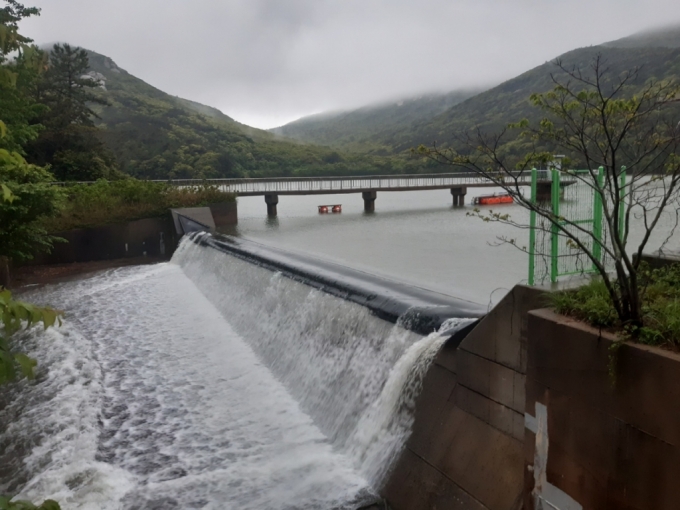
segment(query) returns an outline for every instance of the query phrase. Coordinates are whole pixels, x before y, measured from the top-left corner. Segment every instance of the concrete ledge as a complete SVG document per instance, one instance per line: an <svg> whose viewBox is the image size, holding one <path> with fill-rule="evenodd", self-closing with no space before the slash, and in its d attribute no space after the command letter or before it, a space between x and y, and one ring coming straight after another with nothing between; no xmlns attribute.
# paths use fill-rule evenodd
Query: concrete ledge
<svg viewBox="0 0 680 510"><path fill-rule="evenodd" d="M238 221L237 206L237 201L229 202L210 204L209 207L213 218L214 224L217 230L223 227L228 227L237 225Z"/></svg>
<svg viewBox="0 0 680 510"><path fill-rule="evenodd" d="M643 254L641 258L645 262L652 268L655 269L661 268L669 265L676 264L680 263L680 252L657 252L659 251L649 254Z"/></svg>
<svg viewBox="0 0 680 510"><path fill-rule="evenodd" d="M215 232L216 226L211 211L209 207L192 207L190 208L178 208L170 209L177 234L180 235L198 231L204 231Z"/></svg>

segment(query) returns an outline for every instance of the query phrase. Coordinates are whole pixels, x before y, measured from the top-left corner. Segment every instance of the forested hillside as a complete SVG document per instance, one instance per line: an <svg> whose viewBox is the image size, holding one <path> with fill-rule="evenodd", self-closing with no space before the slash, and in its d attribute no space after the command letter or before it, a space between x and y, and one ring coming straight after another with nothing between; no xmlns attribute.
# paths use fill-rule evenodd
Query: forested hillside
<svg viewBox="0 0 680 510"><path fill-rule="evenodd" d="M372 153L389 154L400 154L421 144L430 145L436 142L439 146L452 144L456 134L468 132L477 128L490 132L501 130L508 124L525 118L536 121L541 117L541 112L530 104L529 98L532 93L545 92L553 88L551 73L560 74L553 61L546 63L486 91L460 102L437 115L422 118L406 126L398 125L393 129L385 129L378 135L357 128L355 138L351 144L341 142L343 146ZM680 26L651 32L646 32L606 44L576 49L558 57L566 66L587 68L597 54L601 54L609 70L608 76L615 77L627 70L640 67L639 77L626 92L632 94L650 80L680 79ZM292 136L289 127L294 128L295 136L307 141L320 137L310 131L306 136L301 136L306 132L298 127L313 125L317 133L333 132L341 120L336 115L325 119L321 116L300 120L277 130ZM370 118L371 109L363 109L361 122L368 125L376 120ZM345 119L360 117L356 111L354 115L346 114ZM517 150L523 150L518 144Z"/></svg>
<svg viewBox="0 0 680 510"><path fill-rule="evenodd" d="M409 149L422 145L451 146L457 134L476 129L492 132L525 118L536 122L543 114L529 103L531 93L545 92L553 88L551 73L561 73L553 62L548 62L484 92L462 91L430 95L343 112L330 113L305 118L269 132L240 124L217 109L165 93L120 68L108 57L91 51L79 56L76 48L56 58L53 51L47 72L40 76L27 73L27 84L10 91L0 102L5 110L19 109L7 117L13 134L2 143L24 145L28 162L49 166L57 179L88 180L99 178L117 178L124 174L147 179L382 174L446 171L445 167L412 155ZM624 92L631 95L651 80L677 79L680 75L680 26L636 35L606 44L573 50L559 57L566 67L588 68L596 55L601 55L608 68L608 76L615 77L632 68L640 68L638 77ZM59 102L59 73L69 73L57 66L73 65L77 61L86 74L76 80L82 103L89 105L82 114ZM20 116L22 101L33 104L30 118ZM33 142L23 144L39 126L45 127ZM519 154L527 148L517 141L510 148Z"/></svg>
<svg viewBox="0 0 680 510"><path fill-rule="evenodd" d="M420 163L402 158L381 158L364 155L343 155L330 148L310 145L283 139L271 133L240 124L218 110L198 103L169 95L135 77L119 67L108 57L88 50L90 66L89 75L103 85L96 93L108 104L92 107L100 118L94 121L101 130L99 135L114 155L120 171L137 177L154 179L185 178L329 175L384 173L419 170Z"/></svg>
<svg viewBox="0 0 680 510"><path fill-rule="evenodd" d="M375 105L371 105L354 110L324 113L303 118L281 127L275 128L269 131L291 138L306 142L357 151L376 152L391 152L391 137L397 132L410 129L414 123L425 122L446 111L451 107L482 91L480 90L453 91L445 94L427 94L419 97Z"/></svg>

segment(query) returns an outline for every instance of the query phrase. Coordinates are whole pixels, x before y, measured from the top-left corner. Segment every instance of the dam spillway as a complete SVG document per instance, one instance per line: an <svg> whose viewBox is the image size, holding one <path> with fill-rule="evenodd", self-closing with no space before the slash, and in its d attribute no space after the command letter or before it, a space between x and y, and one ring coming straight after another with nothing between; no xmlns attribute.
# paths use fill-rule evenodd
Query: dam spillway
<svg viewBox="0 0 680 510"><path fill-rule="evenodd" d="M441 297L428 308L426 291L401 292L397 285L380 294L376 280L368 290L353 283L349 272L340 277L331 265L303 282L302 261L264 255L264 247L242 245L239 255L205 236L184 240L171 263L120 269L78 281L49 286L29 293L23 298L56 305L67 311L64 327L44 332L32 330L21 337L22 348L41 362L37 383L22 382L4 401L0 410L2 490L34 499L53 497L69 508L202 508L303 509L357 508L376 499L377 491L410 432L415 399L430 361L448 338L472 324L464 316L479 317L479 306Z"/></svg>

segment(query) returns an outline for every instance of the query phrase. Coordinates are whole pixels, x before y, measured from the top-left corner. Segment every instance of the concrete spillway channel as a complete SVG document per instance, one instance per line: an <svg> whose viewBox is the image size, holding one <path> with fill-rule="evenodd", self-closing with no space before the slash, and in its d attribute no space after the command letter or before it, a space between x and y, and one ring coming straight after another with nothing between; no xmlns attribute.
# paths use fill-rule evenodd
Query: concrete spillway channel
<svg viewBox="0 0 680 510"><path fill-rule="evenodd" d="M455 403L449 401L455 382L455 354L460 344L470 335L486 313L486 308L475 303L359 271L303 254L292 252L245 239L226 236L212 236L204 234L191 234L190 239L194 243L232 256L283 275L288 278L315 288L323 292L366 307L378 318L394 323L422 335L427 335L439 330L443 324L455 324L449 332L442 332L446 337L425 376L425 387L417 401L416 422L411 422L416 435L400 446L400 456L390 459L387 476L380 479L382 493L394 508L410 508L399 502L413 501L413 508L426 508L431 506L423 500L418 506L415 499L431 481L425 476L428 469L433 470L430 459L420 459L412 446L413 441L431 441L445 450L449 447L440 443L449 439L445 430L437 430L440 411L446 407L456 409ZM477 425L472 422L466 425L471 431ZM455 457L455 452L448 453Z"/></svg>

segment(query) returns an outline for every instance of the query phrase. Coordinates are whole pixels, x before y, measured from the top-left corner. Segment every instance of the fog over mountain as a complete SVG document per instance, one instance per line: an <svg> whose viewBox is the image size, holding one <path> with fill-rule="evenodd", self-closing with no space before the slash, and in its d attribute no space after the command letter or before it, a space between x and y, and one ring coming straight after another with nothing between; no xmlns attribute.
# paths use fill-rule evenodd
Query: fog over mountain
<svg viewBox="0 0 680 510"><path fill-rule="evenodd" d="M560 74L553 61L539 65L483 92L477 93L461 91L414 98L388 104L366 106L360 109L309 116L270 131L305 142L326 145L350 151L359 151L382 155L401 153L421 144L430 145L436 142L440 145L450 143L456 134L478 128L492 132L500 130L509 123L525 118L537 121L541 113L527 101L532 92L545 92L553 87L552 73ZM658 30L646 31L600 45L577 48L558 56L567 67L574 66L587 69L596 55L600 55L613 76L634 68L639 68L639 75L629 83L630 87L639 89L651 80L680 80L680 24Z"/></svg>
<svg viewBox="0 0 680 510"><path fill-rule="evenodd" d="M215 107L237 120L256 127L271 128L312 113L356 108L363 105L427 93L476 88L488 88L574 48L615 40L640 30L680 20L677 0L516 0L512 2L497 0L248 0L98 0L36 0L32 2L43 9L41 17L25 21L24 31L38 42L65 41L105 54L145 81L169 93Z"/></svg>

